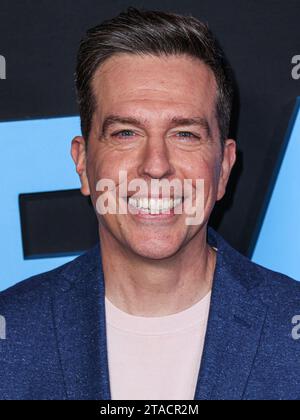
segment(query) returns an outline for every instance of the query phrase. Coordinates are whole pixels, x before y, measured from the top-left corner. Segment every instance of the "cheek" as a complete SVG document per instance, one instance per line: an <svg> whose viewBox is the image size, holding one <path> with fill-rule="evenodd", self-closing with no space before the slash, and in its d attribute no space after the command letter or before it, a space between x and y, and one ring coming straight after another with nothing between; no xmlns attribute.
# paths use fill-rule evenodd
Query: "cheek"
<svg viewBox="0 0 300 420"><path fill-rule="evenodd" d="M102 153L100 148L94 149L94 151L91 147L88 157L87 166L87 171L90 183L93 184L89 187L95 188L97 183L102 179L110 179L115 181L117 178L118 171L116 170L117 166L112 158L107 158L107 156Z"/></svg>
<svg viewBox="0 0 300 420"><path fill-rule="evenodd" d="M130 177L131 172L130 167L130 160L126 159L118 153L113 152L108 155L107 153L102 153L101 147L96 150L91 150L90 153L87 168L92 201L95 207L99 197L103 194L107 194L108 189L114 191L114 194L118 194L118 191L122 185L126 187L126 183ZM124 178L120 177L121 171L128 175ZM102 184L98 184L100 180ZM109 219L106 215L105 219Z"/></svg>
<svg viewBox="0 0 300 420"><path fill-rule="evenodd" d="M186 164L184 172L184 179L192 179L194 183L196 179L204 180L204 186L205 196L207 199L210 194L216 194L218 187L218 183L220 172L220 165L216 159L212 157L208 156L206 157L202 156L198 156L198 158L191 160L188 165Z"/></svg>

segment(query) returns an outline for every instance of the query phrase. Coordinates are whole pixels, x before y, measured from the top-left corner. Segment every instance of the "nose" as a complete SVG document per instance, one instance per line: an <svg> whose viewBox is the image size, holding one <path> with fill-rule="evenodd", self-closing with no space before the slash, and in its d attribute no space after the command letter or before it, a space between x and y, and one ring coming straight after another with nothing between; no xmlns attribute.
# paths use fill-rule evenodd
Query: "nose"
<svg viewBox="0 0 300 420"><path fill-rule="evenodd" d="M158 138L154 139L149 139L143 151L142 161L138 169L139 176L144 177L149 177L152 179L162 179L168 177L174 173L174 169L171 163L170 158L170 152L166 144L163 139Z"/></svg>

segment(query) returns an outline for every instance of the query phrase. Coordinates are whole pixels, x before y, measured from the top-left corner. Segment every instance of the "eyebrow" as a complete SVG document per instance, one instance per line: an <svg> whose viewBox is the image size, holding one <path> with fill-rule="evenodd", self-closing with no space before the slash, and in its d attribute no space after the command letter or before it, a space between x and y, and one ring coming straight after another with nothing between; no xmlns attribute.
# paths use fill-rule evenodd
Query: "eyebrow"
<svg viewBox="0 0 300 420"><path fill-rule="evenodd" d="M208 122L206 118L202 117L198 117L188 118L178 116L180 117L174 117L170 120L171 126L175 127L178 126L193 126L197 125L202 127L206 132L206 134L210 139L212 134L211 129ZM117 123L126 125L127 124L134 125L139 127L143 127L147 121L146 120L142 121L136 118L132 117L125 117L118 115L109 115L104 121L102 127L102 137L106 134L109 127Z"/></svg>

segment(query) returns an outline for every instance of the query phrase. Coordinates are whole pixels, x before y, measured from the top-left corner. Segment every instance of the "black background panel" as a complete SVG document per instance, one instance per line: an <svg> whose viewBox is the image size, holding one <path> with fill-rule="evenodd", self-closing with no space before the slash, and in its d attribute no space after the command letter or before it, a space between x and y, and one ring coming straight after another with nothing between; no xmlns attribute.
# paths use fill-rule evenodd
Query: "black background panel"
<svg viewBox="0 0 300 420"><path fill-rule="evenodd" d="M66 190L63 191L28 194L21 194L19 198L24 256L24 259L60 256L78 254L83 252L97 243L98 239L98 230L97 219L91 202L89 198L83 196L79 190Z"/></svg>

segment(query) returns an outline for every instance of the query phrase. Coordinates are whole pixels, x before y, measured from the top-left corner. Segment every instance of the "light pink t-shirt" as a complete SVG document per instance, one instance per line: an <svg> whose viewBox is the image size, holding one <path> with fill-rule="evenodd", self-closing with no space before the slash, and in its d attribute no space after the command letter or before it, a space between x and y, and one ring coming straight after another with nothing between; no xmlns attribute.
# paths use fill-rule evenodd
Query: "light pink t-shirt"
<svg viewBox="0 0 300 420"><path fill-rule="evenodd" d="M186 310L176 314L162 317L142 317L134 316L124 312L117 308L106 298L106 312L108 355L111 394L112 400L193 400L202 357L210 306L211 296L211 291L204 299Z"/></svg>

